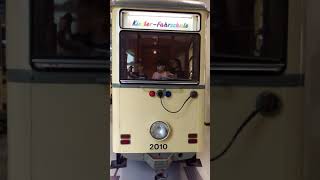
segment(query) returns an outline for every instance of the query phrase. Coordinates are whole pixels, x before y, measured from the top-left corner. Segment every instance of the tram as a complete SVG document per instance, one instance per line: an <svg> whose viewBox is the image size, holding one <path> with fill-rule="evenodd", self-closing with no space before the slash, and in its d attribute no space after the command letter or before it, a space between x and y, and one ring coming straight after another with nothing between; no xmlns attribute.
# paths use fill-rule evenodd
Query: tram
<svg viewBox="0 0 320 180"><path fill-rule="evenodd" d="M205 123L208 118L210 95L210 64L206 34L209 33L207 23L209 13L204 2L198 1L168 1L150 0L146 1L126 0L116 0L111 2L112 16L112 94L113 98L112 109L112 141L113 152L118 154L117 158L118 166L122 158L146 161L155 170L167 169L172 161L190 160L197 161L195 153L204 151L204 133Z"/></svg>

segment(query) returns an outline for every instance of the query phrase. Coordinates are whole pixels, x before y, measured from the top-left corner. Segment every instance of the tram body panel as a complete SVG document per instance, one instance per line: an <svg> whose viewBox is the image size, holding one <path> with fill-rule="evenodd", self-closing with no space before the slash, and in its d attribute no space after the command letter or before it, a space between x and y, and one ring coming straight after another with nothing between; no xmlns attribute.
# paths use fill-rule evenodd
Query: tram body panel
<svg viewBox="0 0 320 180"><path fill-rule="evenodd" d="M206 102L211 100L206 97L208 92L206 86L209 71L210 62L207 59L207 41L206 36L208 11L200 10L165 9L149 8L147 9L139 8L112 7L112 12L112 72L112 89L113 103L112 107L113 139L113 151L116 153L148 153L199 152L203 151L203 139L204 125L206 114L209 109L206 106ZM167 87L164 83L160 88L154 84L146 87L137 85L131 86L126 84L122 84L119 71L120 67L120 33L123 31L155 32L173 33L180 34L198 34L200 38L199 55L199 75L198 84L192 85L186 89L178 85L173 85L178 88L173 88ZM200 14L201 27L200 31L189 32L177 31L168 31L137 29L121 29L120 24L121 19L119 16L122 10L127 10L129 9L133 11L158 12L191 13L195 13ZM170 134L168 138L162 141L155 140L150 134L150 126L157 121L162 121L168 123L170 127ZM164 97L162 100L165 107L171 111L175 111L180 108L193 90L197 91L199 97L189 100L179 113L169 113L163 108L159 97L150 97L148 92L153 91L157 92L159 90L169 90L173 93L171 98ZM197 144L188 144L188 134L197 134ZM121 135L130 135L130 144L121 144ZM150 147L156 143L160 148L154 149ZM165 143L166 149L161 148Z"/></svg>
<svg viewBox="0 0 320 180"><path fill-rule="evenodd" d="M156 91L159 89L150 89L132 88L128 89L122 88L114 91L120 98L113 107L121 107L121 109L113 109L114 116L113 123L114 130L113 137L113 142L114 152L121 153L143 153L166 152L197 152L201 151L203 145L201 139L203 139L204 114L205 108L203 103L205 98L204 94L205 90L204 89L196 90L199 94L196 99L190 99L179 113L173 114L166 111L162 106L159 97L149 97L149 91ZM192 89L166 89L172 91L172 97L168 98L163 98L163 103L166 108L171 111L178 110L189 95ZM150 136L150 126L156 121L162 121L168 123L171 128L170 136L164 141L158 141ZM127 145L120 145L120 138L121 134L131 134L131 144ZM198 144L188 144L188 134L197 134ZM168 147L164 149L150 149L151 144L164 144Z"/></svg>

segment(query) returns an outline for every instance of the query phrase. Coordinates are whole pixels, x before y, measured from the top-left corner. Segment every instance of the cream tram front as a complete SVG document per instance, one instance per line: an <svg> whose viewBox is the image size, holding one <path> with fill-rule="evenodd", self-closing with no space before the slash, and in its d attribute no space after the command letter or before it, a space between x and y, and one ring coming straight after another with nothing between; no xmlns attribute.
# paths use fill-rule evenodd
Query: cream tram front
<svg viewBox="0 0 320 180"><path fill-rule="evenodd" d="M209 69L210 64L207 55L206 31L208 12L204 4L199 1L182 2L166 1L126 1L112 1L112 94L113 98L112 109L112 146L114 152L130 158L130 155L141 155L141 160L168 159L175 160L192 159L197 152L203 151L203 132L207 109L206 105L209 95L208 87ZM155 169L159 169L155 163L151 163Z"/></svg>

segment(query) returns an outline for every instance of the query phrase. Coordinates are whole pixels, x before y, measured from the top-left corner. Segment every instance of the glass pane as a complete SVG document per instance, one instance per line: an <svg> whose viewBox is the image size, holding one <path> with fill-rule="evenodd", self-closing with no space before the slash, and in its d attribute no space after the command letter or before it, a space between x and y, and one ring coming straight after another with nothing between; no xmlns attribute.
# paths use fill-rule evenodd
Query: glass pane
<svg viewBox="0 0 320 180"><path fill-rule="evenodd" d="M199 81L200 42L200 38L198 34L172 33L142 32L122 31L120 35L120 80L140 80L163 81Z"/></svg>
<svg viewBox="0 0 320 180"><path fill-rule="evenodd" d="M230 60L236 61L239 60L245 60L250 61L255 60L262 61L266 60L277 61L280 59L285 57L286 53L287 27L287 19L288 15L287 10L288 7L287 0L215 0L213 6L213 37L212 42L213 52L213 56L218 57L223 57L225 61ZM217 58L216 60L222 60Z"/></svg>
<svg viewBox="0 0 320 180"><path fill-rule="evenodd" d="M5 7L6 5L5 0L0 0L0 14L1 16L5 16Z"/></svg>
<svg viewBox="0 0 320 180"><path fill-rule="evenodd" d="M136 29L163 30L186 31L200 31L200 14L180 13L158 12L146 12L142 11L122 10L121 13L121 21L120 26L124 29Z"/></svg>
<svg viewBox="0 0 320 180"><path fill-rule="evenodd" d="M108 28L107 24L109 11L106 9L108 1L104 0L33 0L32 3L33 12L32 17L32 54L33 58L55 58L53 59L62 58L78 59L85 58L102 59L106 60L109 47Z"/></svg>

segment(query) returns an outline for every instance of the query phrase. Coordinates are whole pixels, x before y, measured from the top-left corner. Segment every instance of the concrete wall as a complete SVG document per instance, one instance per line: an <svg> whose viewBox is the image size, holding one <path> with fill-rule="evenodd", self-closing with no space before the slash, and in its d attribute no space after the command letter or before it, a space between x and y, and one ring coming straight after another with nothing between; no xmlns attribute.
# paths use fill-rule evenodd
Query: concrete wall
<svg viewBox="0 0 320 180"><path fill-rule="evenodd" d="M222 158L215 162L211 162L211 179L216 180L252 180L256 179L263 180L304 180L304 169L303 165L304 157L304 127L304 87L284 87L251 86L213 86L211 93L211 114L212 120L211 135L211 157L221 152L237 129L248 115L254 109L256 96L267 90L275 93L281 98L283 106L281 112L275 117L265 118L259 115L243 132L228 153ZM303 10L304 0L289 0L289 21L288 44L288 65L284 75L297 74L304 74L303 48L303 32L304 14ZM214 74L211 78L215 78Z"/></svg>
<svg viewBox="0 0 320 180"><path fill-rule="evenodd" d="M259 115L247 126L229 152L223 157L215 162L211 163L211 179L216 180L252 180L256 179L263 180L303 180L303 132L302 119L303 113L301 110L303 102L302 88L293 88L243 87L215 87L213 90L213 98L212 115L213 119L211 132L213 136L211 143L211 156L219 154L229 141L236 130L248 115L255 107L256 96L263 91L270 91L275 93L281 98L283 105L281 112L276 117L265 118Z"/></svg>

